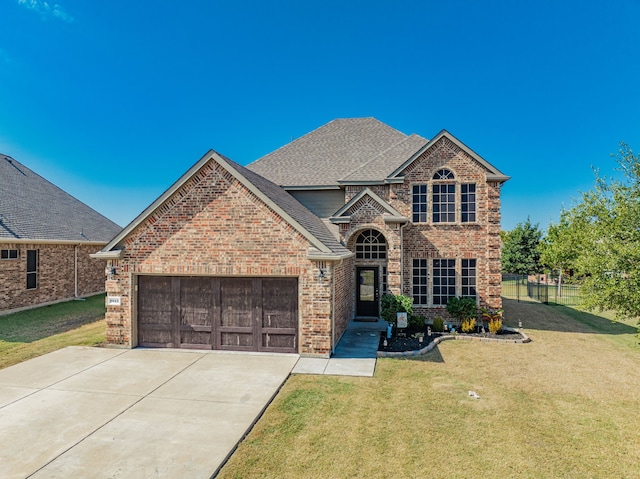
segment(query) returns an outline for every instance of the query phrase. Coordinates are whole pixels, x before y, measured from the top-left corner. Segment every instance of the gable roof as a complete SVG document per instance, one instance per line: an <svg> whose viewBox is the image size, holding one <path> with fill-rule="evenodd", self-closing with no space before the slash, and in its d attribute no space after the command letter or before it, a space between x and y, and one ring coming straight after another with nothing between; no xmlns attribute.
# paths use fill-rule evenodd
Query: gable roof
<svg viewBox="0 0 640 479"><path fill-rule="evenodd" d="M206 164L210 161L214 161L229 173L278 214L309 241L311 247L308 255L309 259L340 259L354 255L336 239L322 220L315 215L283 189L266 179L214 151L210 150L169 188L116 236L98 253L94 257L116 258L121 255L123 240L140 224L167 200Z"/></svg>
<svg viewBox="0 0 640 479"><path fill-rule="evenodd" d="M408 136L374 118L363 118L336 119L303 136L248 165L248 169L283 187L339 187L340 182L347 179L355 181L382 180L402 162L428 141L416 135Z"/></svg>
<svg viewBox="0 0 640 479"><path fill-rule="evenodd" d="M350 221L350 216L346 214L356 203L366 196L381 207L383 211L383 217L386 222L403 223L408 222L408 218L404 216L378 195L367 187L362 190L334 214L329 220L333 223L345 223Z"/></svg>
<svg viewBox="0 0 640 479"><path fill-rule="evenodd" d="M23 242L28 240L58 242L89 243L105 243L120 231L121 227L9 156L0 153L0 241Z"/></svg>
<svg viewBox="0 0 640 479"><path fill-rule="evenodd" d="M487 171L486 175L487 181L493 181L504 182L511 178L505 175L499 170L447 131L443 129L438 134L393 171L388 177L389 182L397 178L402 178L402 172L427 150L444 138L448 139L472 158L484 167Z"/></svg>

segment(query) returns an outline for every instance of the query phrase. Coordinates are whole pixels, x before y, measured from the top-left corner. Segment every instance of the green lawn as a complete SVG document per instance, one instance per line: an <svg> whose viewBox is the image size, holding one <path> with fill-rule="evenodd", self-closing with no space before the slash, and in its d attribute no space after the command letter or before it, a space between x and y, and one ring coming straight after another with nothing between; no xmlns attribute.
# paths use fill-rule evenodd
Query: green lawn
<svg viewBox="0 0 640 479"><path fill-rule="evenodd" d="M416 359L379 359L374 378L360 378L293 375L217 477L224 478L383 478L394 477L475 478L512 477L535 478L637 478L640 455L640 423L637 412L640 408L640 348L636 325L612 322L610 316L582 312L575 309L504 300L505 322L514 327L520 320L533 342L526 344L506 344L457 341L444 342L427 355ZM70 345L96 345L104 342L104 294L81 301L74 301L0 317L0 368ZM469 389L479 393L479 401L468 396Z"/></svg>
<svg viewBox="0 0 640 479"><path fill-rule="evenodd" d="M505 321L513 326L521 321L532 342L528 344L505 344L453 341L445 342L429 354L417 360L379 359L374 379L319 376L292 376L219 475L223 478L386 478L390 477L481 478L523 477L528 478L628 478L639 477L640 451L640 424L637 413L640 408L640 352L635 326L613 323L608 319L563 308L505 300ZM469 397L468 390L479 392L480 400Z"/></svg>
<svg viewBox="0 0 640 479"><path fill-rule="evenodd" d="M105 342L105 294L100 294L83 300L71 301L20 312L0 317L0 369L47 353L70 345L97 345Z"/></svg>

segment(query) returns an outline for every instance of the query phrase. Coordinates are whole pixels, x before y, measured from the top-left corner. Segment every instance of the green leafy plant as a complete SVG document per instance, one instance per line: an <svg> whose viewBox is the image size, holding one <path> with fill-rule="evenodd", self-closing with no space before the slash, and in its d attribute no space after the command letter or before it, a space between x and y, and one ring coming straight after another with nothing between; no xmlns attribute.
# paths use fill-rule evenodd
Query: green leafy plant
<svg viewBox="0 0 640 479"><path fill-rule="evenodd" d="M396 316L398 312L408 312L407 316L411 319L413 311L413 298L402 295L384 294L381 299L381 317L390 323L395 323L397 316Z"/></svg>
<svg viewBox="0 0 640 479"><path fill-rule="evenodd" d="M462 324L466 320L475 319L477 315L477 310L476 301L470 298L464 297L450 297L447 303L447 311L457 320L458 324Z"/></svg>
<svg viewBox="0 0 640 479"><path fill-rule="evenodd" d="M432 330L438 332L442 332L444 325L444 319L438 316L433 319L433 323Z"/></svg>

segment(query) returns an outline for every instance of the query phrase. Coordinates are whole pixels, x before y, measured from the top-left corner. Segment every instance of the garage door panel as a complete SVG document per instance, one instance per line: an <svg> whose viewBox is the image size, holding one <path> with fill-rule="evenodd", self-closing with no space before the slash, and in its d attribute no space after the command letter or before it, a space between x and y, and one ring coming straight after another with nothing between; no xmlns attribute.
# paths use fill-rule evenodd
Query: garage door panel
<svg viewBox="0 0 640 479"><path fill-rule="evenodd" d="M261 339L262 339L262 350L267 351L296 350L296 346L295 342L296 338L295 331L291 332L266 333L263 331Z"/></svg>
<svg viewBox="0 0 640 479"><path fill-rule="evenodd" d="M139 340L140 345L190 348L259 351L297 352L298 294L297 278L241 278L219 277L169 277L139 276L138 308Z"/></svg>
<svg viewBox="0 0 640 479"><path fill-rule="evenodd" d="M255 350L254 343L254 338L253 331L248 333L230 332L221 332L221 349L242 350Z"/></svg>
<svg viewBox="0 0 640 479"><path fill-rule="evenodd" d="M180 281L180 348L212 349L213 313L213 305L214 299L212 278L206 277L182 277Z"/></svg>
<svg viewBox="0 0 640 479"><path fill-rule="evenodd" d="M141 346L156 347L176 347L176 342L174 324L173 293L175 285L173 279L169 277L141 276L138 285L139 290L138 299L138 341Z"/></svg>
<svg viewBox="0 0 640 479"><path fill-rule="evenodd" d="M180 279L180 302L181 324L186 325L193 325L208 326L211 330L212 322L212 283L211 278L187 277Z"/></svg>
<svg viewBox="0 0 640 479"><path fill-rule="evenodd" d="M181 328L180 333L181 338L180 345L181 348L196 349L212 349L212 337L211 330L201 331L194 330L193 328Z"/></svg>
<svg viewBox="0 0 640 479"><path fill-rule="evenodd" d="M139 329L139 345L145 347L175 347L173 339L173 331L161 325L148 325L147 327Z"/></svg>

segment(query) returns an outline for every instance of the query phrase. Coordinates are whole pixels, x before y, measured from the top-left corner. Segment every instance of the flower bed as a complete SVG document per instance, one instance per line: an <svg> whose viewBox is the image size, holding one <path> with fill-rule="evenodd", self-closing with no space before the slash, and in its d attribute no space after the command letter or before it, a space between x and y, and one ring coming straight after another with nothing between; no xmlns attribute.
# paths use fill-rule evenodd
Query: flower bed
<svg viewBox="0 0 640 479"><path fill-rule="evenodd" d="M377 357L412 356L424 354L432 349L440 342L447 340L471 340L491 342L497 341L501 342L524 343L531 341L523 332L510 328L504 327L497 334L483 333L451 333L433 332L431 335L425 334L421 343L418 335L424 331L413 331L408 329L399 333L387 340L385 332L381 333Z"/></svg>

